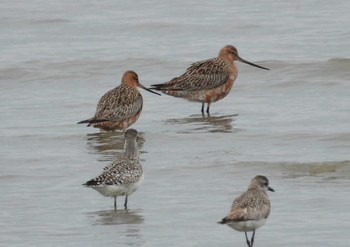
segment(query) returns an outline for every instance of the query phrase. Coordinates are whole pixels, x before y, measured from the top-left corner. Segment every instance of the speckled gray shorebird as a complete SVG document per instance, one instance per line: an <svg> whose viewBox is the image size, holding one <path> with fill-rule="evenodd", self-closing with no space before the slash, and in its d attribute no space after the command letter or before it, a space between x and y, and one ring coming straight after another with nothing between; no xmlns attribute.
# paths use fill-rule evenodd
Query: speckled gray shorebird
<svg viewBox="0 0 350 247"><path fill-rule="evenodd" d="M117 209L117 196L125 196L124 208L127 209L128 196L135 192L139 186L143 182L144 176L143 169L139 159L139 154L138 150L137 141L138 132L134 129L129 129L124 132L125 138L124 151L120 158L105 167L100 175L93 179L92 179L82 185L94 189L104 196L114 198L114 208Z"/></svg>
<svg viewBox="0 0 350 247"><path fill-rule="evenodd" d="M174 78L168 82L160 84L151 85L151 89L160 91L163 93L171 96L183 98L189 101L202 103L201 113L204 114L204 104L207 103L207 107L206 111L208 115L209 113L210 104L219 100L227 96L231 89L238 74L238 70L234 62L235 61L239 61L262 69L269 70L269 69L244 60L239 56L236 48L231 45L227 45L219 51L218 57L193 63L186 71L185 73L178 77Z"/></svg>
<svg viewBox="0 0 350 247"><path fill-rule="evenodd" d="M248 247L253 247L255 232L258 228L264 225L270 213L270 201L268 196L267 191L274 191L269 185L268 179L264 176L258 175L252 179L246 192L245 192L235 199L233 203L230 211L227 216L217 223L224 224L229 226L235 230L245 232L246 240ZM252 231L253 233L250 242L246 233Z"/></svg>
<svg viewBox="0 0 350 247"><path fill-rule="evenodd" d="M155 94L160 95L160 94L148 89L139 83L138 75L133 71L126 71L122 77L121 85L120 85L104 94L99 101L96 110L94 117L78 122L78 124L82 124L86 123L90 126L106 131L124 130L137 121L141 113L143 105L143 99L141 94L136 87L139 87Z"/></svg>

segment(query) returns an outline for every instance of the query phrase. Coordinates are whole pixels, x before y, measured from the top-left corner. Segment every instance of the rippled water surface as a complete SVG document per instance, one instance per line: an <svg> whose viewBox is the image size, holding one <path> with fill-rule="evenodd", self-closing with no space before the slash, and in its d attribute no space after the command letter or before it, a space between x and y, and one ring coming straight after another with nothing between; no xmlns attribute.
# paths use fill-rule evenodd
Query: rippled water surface
<svg viewBox="0 0 350 247"><path fill-rule="evenodd" d="M216 224L228 211L234 197L245 190L251 178L258 174L266 175L276 192L270 194L272 211L266 225L256 232L255 246L349 246L350 193L350 101L350 34L348 30L350 1L291 1L287 2L265 1L143 1L7 1L0 4L0 38L1 42L0 73L1 97L0 150L0 246L246 246L244 234ZM119 133L101 133L96 129L74 124L93 115L97 101L105 92L119 84L121 76L125 70L135 70L144 86L163 82L179 75L193 62L216 56L219 49L226 44L235 44L243 58L271 69L267 72L238 62L239 76L231 93L224 99L211 105L211 116L202 118L200 105L164 95L158 96L142 91L145 107L135 127L140 133L139 143L145 175L144 183L129 199L129 210L113 210L113 200L80 185L98 174L100 170L118 155L123 147L123 135ZM122 205L122 197L117 204Z"/></svg>

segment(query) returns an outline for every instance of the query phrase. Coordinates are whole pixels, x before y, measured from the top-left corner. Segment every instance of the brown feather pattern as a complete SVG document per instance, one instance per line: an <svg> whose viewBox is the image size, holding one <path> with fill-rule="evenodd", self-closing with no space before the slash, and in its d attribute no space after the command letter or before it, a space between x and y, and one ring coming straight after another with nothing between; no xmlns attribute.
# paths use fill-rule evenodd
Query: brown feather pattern
<svg viewBox="0 0 350 247"><path fill-rule="evenodd" d="M249 185L247 190L234 200L232 204L231 209L227 216L222 219L219 223L223 224L231 222L237 222L244 221L265 219L269 216L271 207L270 206L270 201L267 192L268 190L275 191L267 185L269 184L267 177L259 175L252 179Z"/></svg>
<svg viewBox="0 0 350 247"><path fill-rule="evenodd" d="M136 87L140 85L138 79L138 77L136 73L132 71L126 71L123 76L121 85L109 91L101 97L97 105L95 115L90 119L81 121L78 123L88 123L88 126L92 126L107 131L119 129L120 130L124 130L137 121L141 113L143 105L143 99L141 94Z"/></svg>

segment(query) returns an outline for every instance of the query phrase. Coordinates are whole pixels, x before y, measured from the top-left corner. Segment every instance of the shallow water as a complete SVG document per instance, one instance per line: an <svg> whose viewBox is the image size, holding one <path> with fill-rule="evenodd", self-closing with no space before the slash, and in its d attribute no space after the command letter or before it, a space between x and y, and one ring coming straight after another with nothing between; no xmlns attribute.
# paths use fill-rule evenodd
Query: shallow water
<svg viewBox="0 0 350 247"><path fill-rule="evenodd" d="M245 190L251 178L258 174L266 175L276 192L270 194L272 211L266 225L257 231L255 246L349 246L348 223L350 203L350 132L349 97L350 61L349 2L299 1L278 3L274 1L246 2L226 1L176 2L172 1L130 2L106 0L101 2L71 1L49 2L43 1L2 3L0 7L0 31L2 54L0 58L1 137L0 174L0 246L87 246L104 245L127 246L246 246L243 234L215 223L227 214L234 197ZM211 105L211 116L202 118L199 105L163 95L159 97L143 91L144 107L140 119L132 126L140 132L140 151L145 173L144 183L129 199L129 210L113 211L113 201L80 184L97 175L103 167L116 157L123 147L123 136L119 133L101 133L96 129L74 124L93 115L99 97L119 83L122 73L129 69L135 69L144 85L163 82L181 74L192 62L216 56L219 49L226 44L235 44L243 58L271 69L266 71L238 63L240 74L231 93L224 99ZM117 204L122 205L122 197Z"/></svg>

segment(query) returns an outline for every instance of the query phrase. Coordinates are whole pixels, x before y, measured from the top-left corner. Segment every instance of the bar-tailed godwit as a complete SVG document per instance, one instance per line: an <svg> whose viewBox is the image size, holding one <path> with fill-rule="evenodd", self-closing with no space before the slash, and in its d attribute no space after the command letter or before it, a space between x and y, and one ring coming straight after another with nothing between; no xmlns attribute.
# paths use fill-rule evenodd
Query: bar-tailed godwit
<svg viewBox="0 0 350 247"><path fill-rule="evenodd" d="M269 185L268 179L264 176L258 175L252 179L248 187L247 191L242 194L234 200L230 211L227 216L218 223L227 225L236 230L245 232L246 240L248 247L253 247L255 232L258 228L264 225L270 213L270 201L268 196L267 191L274 191ZM250 242L246 233L252 231L253 233Z"/></svg>
<svg viewBox="0 0 350 247"><path fill-rule="evenodd" d="M137 141L138 132L134 129L127 129L124 134L125 138L124 149L124 153L115 161L105 167L100 175L93 179L92 179L85 183L83 185L94 189L104 196L109 197L114 197L114 205L115 211L117 208L117 196L125 196L124 208L127 209L128 196L135 192L144 179L144 175L142 166L139 159L139 154L138 150Z"/></svg>
<svg viewBox="0 0 350 247"><path fill-rule="evenodd" d="M224 98L230 91L238 74L238 71L234 61L239 61L262 69L269 70L269 69L244 60L239 56L236 48L231 45L227 45L219 51L219 55L215 58L201 61L194 63L187 69L185 73L178 77L173 78L171 81L164 83L151 85L151 89L158 90L166 94L171 96L183 98L189 101L196 102L201 102L202 104L201 112L204 114L204 104L207 103L207 107L206 111L209 115L210 104Z"/></svg>
<svg viewBox="0 0 350 247"><path fill-rule="evenodd" d="M88 126L92 126L96 128L99 128L105 131L124 130L137 121L141 113L143 105L143 99L141 94L136 87L142 88L150 92L161 95L145 87L139 83L138 75L133 71L126 71L123 75L122 80L120 85L104 94L98 102L94 117L78 122L78 124L88 123Z"/></svg>

